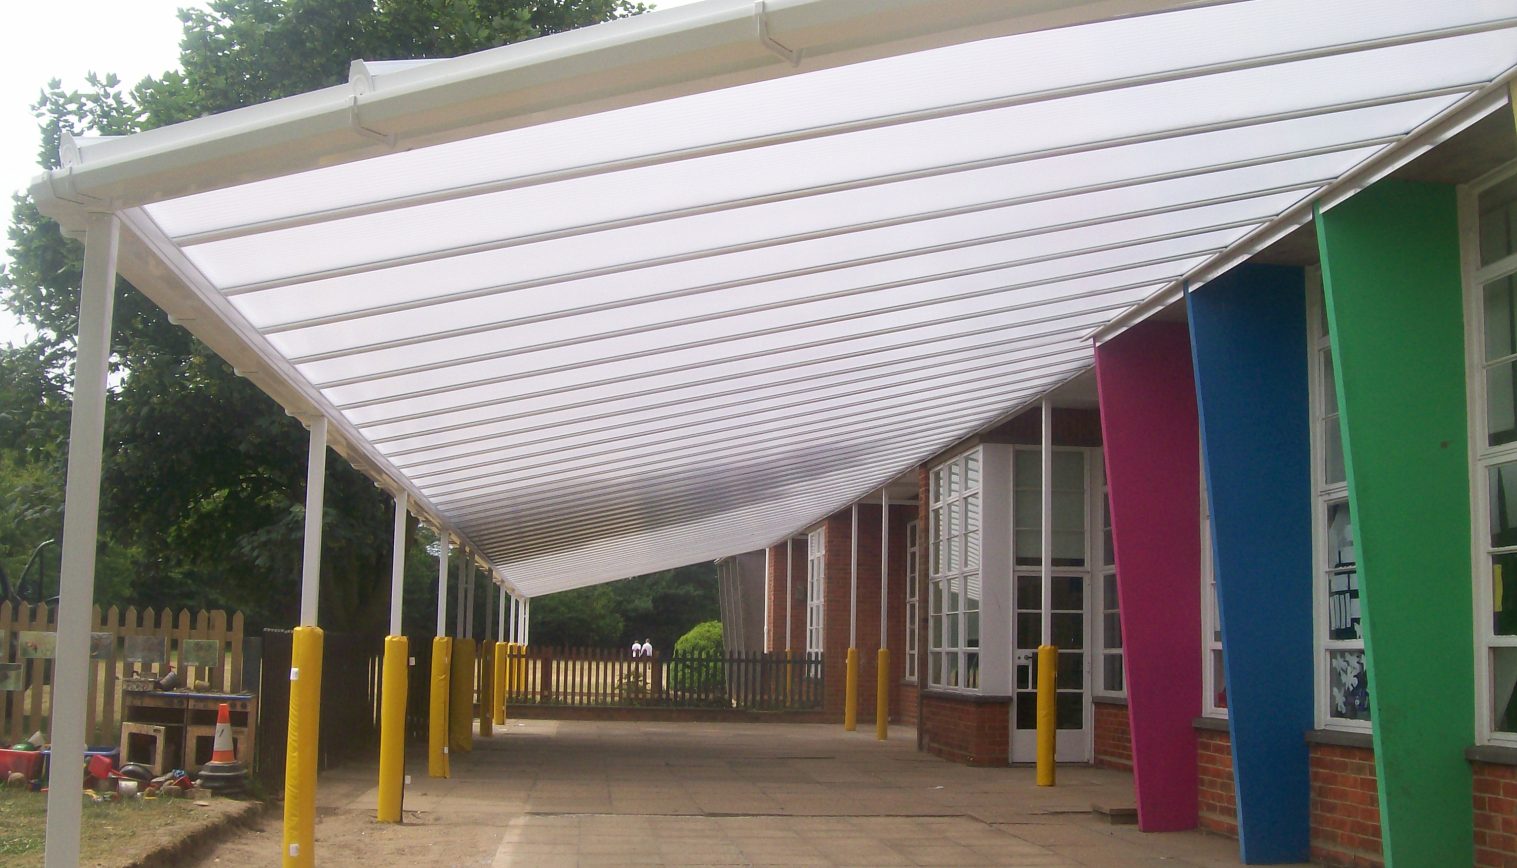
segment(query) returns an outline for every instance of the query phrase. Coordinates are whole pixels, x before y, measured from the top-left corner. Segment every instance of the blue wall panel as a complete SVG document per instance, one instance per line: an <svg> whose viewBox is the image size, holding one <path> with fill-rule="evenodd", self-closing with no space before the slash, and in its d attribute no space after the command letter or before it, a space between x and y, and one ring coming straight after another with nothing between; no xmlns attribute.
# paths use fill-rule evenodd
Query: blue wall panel
<svg viewBox="0 0 1517 868"><path fill-rule="evenodd" d="M1242 265L1189 295L1188 303L1202 436L1203 466L1212 516L1213 560L1222 630L1242 860L1252 864L1306 861L1309 854L1308 752L1303 733L1313 728L1311 460L1304 277L1300 268Z"/></svg>

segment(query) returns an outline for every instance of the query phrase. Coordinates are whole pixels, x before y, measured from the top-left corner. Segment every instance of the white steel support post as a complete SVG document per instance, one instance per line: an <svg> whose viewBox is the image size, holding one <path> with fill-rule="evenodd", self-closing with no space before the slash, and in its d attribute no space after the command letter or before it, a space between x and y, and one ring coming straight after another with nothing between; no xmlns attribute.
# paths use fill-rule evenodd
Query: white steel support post
<svg viewBox="0 0 1517 868"><path fill-rule="evenodd" d="M857 613L858 569L858 506L856 501L851 508L850 561L850 594L849 649L857 649Z"/></svg>
<svg viewBox="0 0 1517 868"><path fill-rule="evenodd" d="M789 651L793 648L792 639L792 623L793 595L792 591L793 569L793 556L792 551L793 537L787 535L786 544L786 573L785 596L785 651Z"/></svg>
<svg viewBox="0 0 1517 868"><path fill-rule="evenodd" d="M519 612L519 599L514 593L510 595L508 607L509 614L509 618L506 641L512 643L518 642Z"/></svg>
<svg viewBox="0 0 1517 868"><path fill-rule="evenodd" d="M880 585L881 598L880 602L879 647L882 650L888 649L888 576L889 556L888 552L889 536L889 520L890 500L887 486L881 490L882 513L881 524Z"/></svg>
<svg viewBox="0 0 1517 868"><path fill-rule="evenodd" d="M507 642L508 595L505 587L499 587L496 642Z"/></svg>
<svg viewBox="0 0 1517 868"><path fill-rule="evenodd" d="M477 573L476 562L472 556L465 561L465 592L466 600L464 637L474 639L475 619L475 606L477 591Z"/></svg>
<svg viewBox="0 0 1517 868"><path fill-rule="evenodd" d="M449 572L449 536L445 530L439 529L438 535L439 545L436 627L435 634L439 637L446 637L447 583Z"/></svg>
<svg viewBox="0 0 1517 868"><path fill-rule="evenodd" d="M522 642L525 646L530 644L530 639L531 617L530 613L531 603L531 598L524 599L523 614L523 635Z"/></svg>
<svg viewBox="0 0 1517 868"><path fill-rule="evenodd" d="M114 214L89 214L87 225L67 474L51 730L52 758L45 831L45 865L49 868L71 868L79 864L90 625L93 594L107 382L120 221Z"/></svg>
<svg viewBox="0 0 1517 868"><path fill-rule="evenodd" d="M460 543L460 559L458 564L455 582L455 627L454 638L461 638L465 636L464 624L465 610L467 601L466 596L465 580L466 564L470 557L468 551Z"/></svg>
<svg viewBox="0 0 1517 868"><path fill-rule="evenodd" d="M390 611L389 636L402 636L402 609L407 520L408 516L408 493L403 489L396 495L392 550L392 569L390 595Z"/></svg>
<svg viewBox="0 0 1517 868"><path fill-rule="evenodd" d="M1040 526L1041 608L1041 644L1052 644L1051 623L1052 573L1052 465L1052 404L1045 397L1041 403L1041 522Z"/></svg>
<svg viewBox="0 0 1517 868"><path fill-rule="evenodd" d="M328 422L324 415L311 419L308 455L308 464L300 613L300 626L317 626L324 503L324 491Z"/></svg>
<svg viewBox="0 0 1517 868"><path fill-rule="evenodd" d="M775 575L772 563L773 546L765 548L765 588L763 614L763 632L762 636L763 650L767 652L775 651L771 630L772 620L772 601L774 596L772 582Z"/></svg>

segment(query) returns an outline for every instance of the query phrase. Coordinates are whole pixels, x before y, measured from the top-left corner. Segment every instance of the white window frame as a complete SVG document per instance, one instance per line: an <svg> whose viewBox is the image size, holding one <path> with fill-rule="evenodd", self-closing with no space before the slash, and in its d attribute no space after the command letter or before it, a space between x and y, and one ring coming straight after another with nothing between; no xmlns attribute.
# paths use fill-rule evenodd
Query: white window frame
<svg viewBox="0 0 1517 868"><path fill-rule="evenodd" d="M826 587L825 564L825 551L826 535L824 526L807 533L807 552L805 650L806 654L818 654L823 652L825 639L825 591Z"/></svg>
<svg viewBox="0 0 1517 868"><path fill-rule="evenodd" d="M1495 705L1492 658L1498 648L1517 648L1517 636L1496 636L1490 615L1494 610L1492 557L1517 551L1517 547L1491 547L1488 473L1491 467L1517 461L1517 442L1487 447L1486 364L1484 357L1485 316L1482 290L1485 284L1517 272L1517 252L1482 267L1479 261L1478 195L1486 189L1517 175L1517 161L1507 164L1459 189L1461 252L1464 280L1466 339L1467 402L1469 410L1469 436L1471 508L1476 694L1476 736L1478 743L1517 747L1517 733L1494 730Z"/></svg>
<svg viewBox="0 0 1517 868"><path fill-rule="evenodd" d="M982 577L984 531L983 520L984 457L977 446L931 468L929 475L928 574L929 621L927 683L935 689L978 693L980 645L969 645L968 634L971 615L977 620L983 610L984 587ZM947 611L954 586L961 588L971 579L978 580L981 590L979 604L971 609L968 604L969 595L962 590L957 594L958 604L954 611ZM977 485L970 487L968 469L971 458L977 470ZM947 482L956 472L960 481L958 490L952 493ZM949 644L950 625L957 625L957 640ZM944 677L951 657L953 665L953 681ZM956 514L960 517L957 525L943 519ZM969 563L971 551L978 553L974 564ZM945 610L938 611L939 600Z"/></svg>
<svg viewBox="0 0 1517 868"><path fill-rule="evenodd" d="M918 681L919 661L921 654L918 619L921 586L920 581L920 521L914 520L907 524L906 531L905 595L904 673L903 680L913 684Z"/></svg>
<svg viewBox="0 0 1517 868"><path fill-rule="evenodd" d="M1203 690L1201 709L1203 717L1225 719L1229 718L1229 706L1217 702L1218 695L1226 689L1226 675L1223 666L1223 649L1221 637L1220 614L1217 592L1212 531L1212 520L1205 474L1203 467L1200 489L1200 583L1202 626L1201 635ZM1222 676L1221 692L1217 683L1219 671Z"/></svg>
<svg viewBox="0 0 1517 868"><path fill-rule="evenodd" d="M1090 631L1091 641L1087 642L1096 654L1091 687L1092 695L1111 698L1125 698L1127 694L1125 669L1124 644L1120 640L1120 608L1115 586L1116 569L1114 547L1106 543L1111 536L1109 501L1109 491L1104 470L1104 456L1097 450L1092 452L1089 462L1090 480L1088 485L1098 493L1091 500L1092 515L1088 527L1101 529L1099 534L1088 534L1088 540L1095 556L1091 559L1094 571L1093 592L1095 603L1093 609L1095 622ZM1121 687L1111 688L1106 684L1106 662L1111 657L1117 658L1122 676ZM1119 620L1119 643L1115 648L1107 646L1105 628L1107 615L1117 615ZM1113 593L1108 596L1106 589L1108 577L1113 581Z"/></svg>
<svg viewBox="0 0 1517 868"><path fill-rule="evenodd" d="M1312 499L1313 563L1312 597L1313 605L1315 710L1317 728L1361 732L1372 732L1372 721L1348 719L1332 715L1330 658L1334 652L1353 651L1365 652L1363 638L1351 640L1329 638L1330 614L1328 604L1328 592L1334 567L1327 556L1329 515L1333 506L1349 503L1347 480L1331 482L1325 481L1326 446L1322 431L1327 416L1322 405L1326 392L1328 378L1335 376L1330 365L1323 364L1324 351L1331 353L1320 267L1307 270L1308 338L1307 343L1309 383Z"/></svg>

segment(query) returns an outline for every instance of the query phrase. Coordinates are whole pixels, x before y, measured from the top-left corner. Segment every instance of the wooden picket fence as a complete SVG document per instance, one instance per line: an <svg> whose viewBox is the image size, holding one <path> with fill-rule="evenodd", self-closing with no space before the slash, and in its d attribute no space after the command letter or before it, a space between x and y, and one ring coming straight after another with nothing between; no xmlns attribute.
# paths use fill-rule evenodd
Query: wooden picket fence
<svg viewBox="0 0 1517 868"><path fill-rule="evenodd" d="M822 708L824 689L822 657L817 653L788 659L784 653L682 654L634 658L625 650L581 647L553 648L534 646L527 650L523 674L512 687L508 702L540 705L661 707L668 708L726 708L763 711L814 710Z"/></svg>
<svg viewBox="0 0 1517 868"><path fill-rule="evenodd" d="M180 675L180 686L191 687L204 682L208 691L243 692L244 617L240 612L230 616L224 611L163 611L109 608L103 612L97 605L93 610L85 741L90 745L115 746L119 739L123 678L133 674L160 678L173 666ZM48 732L52 702L53 674L52 644L56 629L56 607L0 602L0 741L7 745L23 740L36 731ZM138 637L163 640L166 653L160 663L147 664L128 659L127 639Z"/></svg>

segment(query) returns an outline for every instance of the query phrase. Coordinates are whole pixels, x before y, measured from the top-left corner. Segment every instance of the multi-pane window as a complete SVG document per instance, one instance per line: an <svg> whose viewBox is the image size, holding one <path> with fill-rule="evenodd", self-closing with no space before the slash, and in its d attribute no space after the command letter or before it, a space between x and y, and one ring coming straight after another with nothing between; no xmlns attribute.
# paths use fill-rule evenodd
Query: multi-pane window
<svg viewBox="0 0 1517 868"><path fill-rule="evenodd" d="M1203 476L1200 499L1201 561L1200 577L1202 601L1203 689L1202 711L1204 716L1228 717L1228 704L1214 558L1211 517L1208 494Z"/></svg>
<svg viewBox="0 0 1517 868"><path fill-rule="evenodd" d="M1101 640L1100 670L1097 684L1099 693L1125 695L1122 634L1119 611L1116 572L1109 495L1103 481L1100 500L1102 513L1102 551L1100 575L1100 628Z"/></svg>
<svg viewBox="0 0 1517 868"><path fill-rule="evenodd" d="M1472 477L1476 491L1477 515L1473 523L1476 537L1477 669L1480 680L1478 708L1481 740L1517 745L1517 375L1517 215L1517 167L1516 163L1466 194L1466 222L1473 218L1476 232L1466 243L1468 309L1476 327L1471 339L1470 369L1475 379L1472 432L1477 464Z"/></svg>
<svg viewBox="0 0 1517 868"><path fill-rule="evenodd" d="M907 552L906 556L905 621L905 680L916 681L918 677L919 646L918 641L919 588L919 547L918 543L919 523L915 521L908 523L906 530L906 540Z"/></svg>
<svg viewBox="0 0 1517 868"><path fill-rule="evenodd" d="M1057 567L1083 567L1087 565L1086 525L1085 456L1080 449L1054 449L1052 463L1052 566ZM1041 476L1041 453L1038 448L1019 448L1015 450L1013 475L1014 498L1013 511L1015 564L1020 567L1038 567L1041 563L1041 517L1042 513Z"/></svg>
<svg viewBox="0 0 1517 868"><path fill-rule="evenodd" d="M1320 281L1313 275L1310 316L1310 386L1312 411L1315 565L1314 607L1318 650L1316 664L1319 718L1324 725L1367 729L1370 719L1370 699L1360 611L1360 587L1357 573L1353 523L1348 496L1337 397L1327 319Z"/></svg>
<svg viewBox="0 0 1517 868"><path fill-rule="evenodd" d="M978 450L972 450L934 469L931 475L928 544L929 651L928 680L932 686L973 689L978 687L979 651L979 618L981 594L980 558L981 546L981 464Z"/></svg>
<svg viewBox="0 0 1517 868"><path fill-rule="evenodd" d="M823 649L823 626L825 581L824 566L825 544L825 528L820 528L807 534L806 619L805 649L807 653L820 653Z"/></svg>

